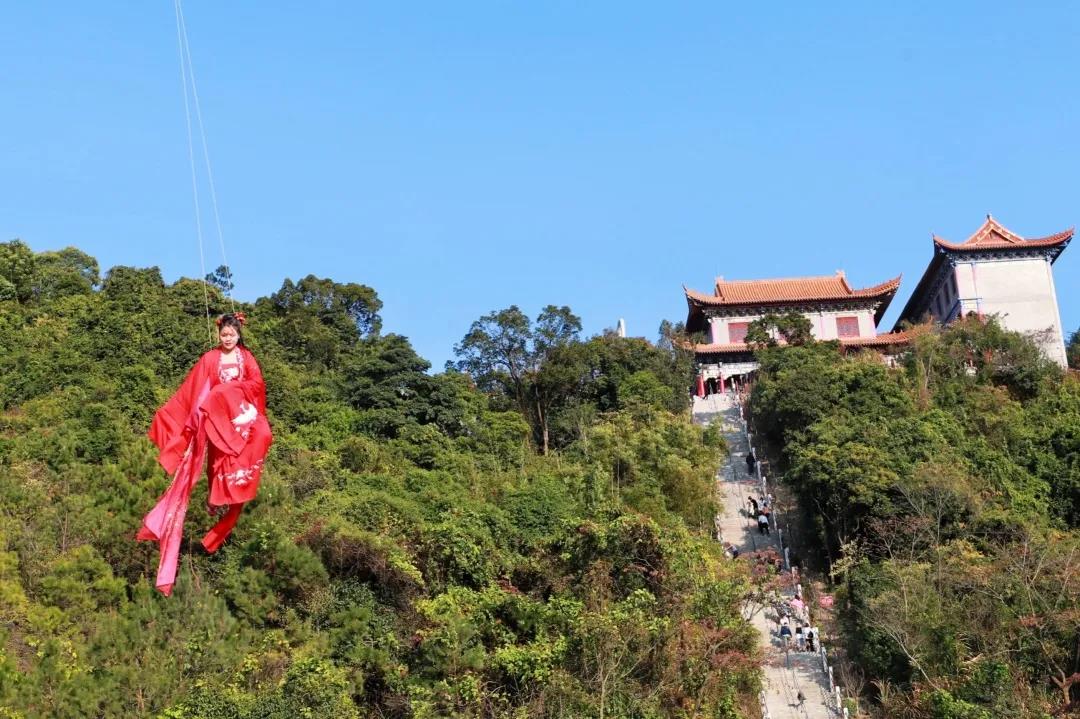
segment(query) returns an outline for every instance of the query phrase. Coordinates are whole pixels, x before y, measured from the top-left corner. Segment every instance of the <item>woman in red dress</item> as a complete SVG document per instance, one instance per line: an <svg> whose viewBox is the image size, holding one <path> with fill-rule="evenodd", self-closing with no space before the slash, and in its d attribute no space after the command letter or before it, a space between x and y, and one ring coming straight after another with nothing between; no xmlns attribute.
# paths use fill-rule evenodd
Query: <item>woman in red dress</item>
<svg viewBox="0 0 1080 719"><path fill-rule="evenodd" d="M273 439L265 412L265 385L258 363L243 344L242 333L245 318L242 313L224 314L218 320L219 346L203 355L177 391L155 415L148 434L159 449L158 461L173 478L172 484L144 519L136 538L160 542L160 554L156 587L168 596L174 585L183 526L191 491L201 475L206 455L209 447L209 504L211 508L224 508L220 520L201 541L208 552L216 551L232 531L244 503L255 497L264 460Z"/></svg>

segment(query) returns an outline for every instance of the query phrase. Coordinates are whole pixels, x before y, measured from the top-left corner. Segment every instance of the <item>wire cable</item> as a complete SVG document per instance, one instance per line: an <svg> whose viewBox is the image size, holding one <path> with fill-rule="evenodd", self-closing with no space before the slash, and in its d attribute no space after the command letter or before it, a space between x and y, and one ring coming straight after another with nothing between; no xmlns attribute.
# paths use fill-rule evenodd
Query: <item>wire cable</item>
<svg viewBox="0 0 1080 719"><path fill-rule="evenodd" d="M206 272L199 193L192 131L191 114L188 96L188 69L185 62L185 39L180 4L180 0L174 0L174 7L176 15L178 44L188 146L188 155L191 174L196 229L207 324L208 342L213 345L213 333L209 307L209 295L206 279Z"/></svg>
<svg viewBox="0 0 1080 719"><path fill-rule="evenodd" d="M220 216L207 139L190 51L190 44L184 15L181 0L175 0L179 26L183 39L183 51L186 60L187 72L202 149L207 178L212 210L216 228L223 265L226 273L226 284L224 288L224 292L230 303L231 309L234 313L236 309L231 290L233 273L227 257Z"/></svg>

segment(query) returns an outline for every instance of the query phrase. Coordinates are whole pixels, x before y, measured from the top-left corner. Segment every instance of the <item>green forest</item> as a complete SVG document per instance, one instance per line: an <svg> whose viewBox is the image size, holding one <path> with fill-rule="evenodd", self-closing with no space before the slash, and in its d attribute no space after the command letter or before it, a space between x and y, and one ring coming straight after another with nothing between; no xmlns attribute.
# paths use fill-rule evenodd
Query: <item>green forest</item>
<svg viewBox="0 0 1080 719"><path fill-rule="evenodd" d="M713 475L726 451L718 432L691 424L688 392L694 364L676 328L665 323L656 344L609 333L587 338L570 307L551 304L532 319L516 307L495 310L463 328L453 361L436 373L405 339L383 326L374 288L309 275L249 304L245 341L262 365L275 441L260 490L222 550L210 556L197 541L215 519L204 511L205 482L192 499L176 591L168 598L153 590L157 545L133 541L141 520L169 482L145 433L153 415L213 340L207 315L231 310L229 270L166 284L158 268L100 267L76 248L40 253L15 240L0 245L0 719L107 717L214 719L378 717L756 718L761 656L757 634L742 616L775 581L752 561L730 561L710 535L716 512ZM1065 716L1080 694L1080 380L1045 361L1028 339L971 318L943 330L925 328L893 368L875 354L850 355L788 327L788 346L761 341L750 405L753 426L805 515L807 558L835 594L841 680L859 715L916 719L983 719ZM1080 344L1074 335L1069 358L1080 361Z"/></svg>
<svg viewBox="0 0 1080 719"><path fill-rule="evenodd" d="M74 248L36 253L17 240L0 247L0 718L157 717L176 719L331 717L751 717L758 684L756 637L740 613L750 580L743 563L729 562L709 535L715 511L711 478L725 450L718 434L692 426L687 407L691 357L668 337L656 344L606 335L583 339L580 320L566 307L550 306L532 320L515 307L493 312L463 330L454 365L434 374L405 338L383 329L375 289L313 276L284 281L276 293L239 306L249 317L245 340L263 366L275 439L260 491L222 550L208 556L197 541L214 520L204 511L205 481L192 498L176 590L169 599L152 589L157 545L133 541L141 519L169 482L145 433L151 417L210 343L205 302L213 314L228 311L229 271L167 284L157 268L114 267L103 274L94 258Z"/></svg>
<svg viewBox="0 0 1080 719"><path fill-rule="evenodd" d="M757 430L768 437L788 487L796 494L838 593L839 633L846 654L845 691L864 697L863 708L879 716L919 719L981 719L1075 716L1080 708L1080 378L1048 362L1028 339L1001 329L996 322L969 318L942 330L926 329L893 370L871 354L838 359L835 345L811 342L757 352L763 367L750 399ZM1077 338L1073 335L1069 356L1076 358Z"/></svg>

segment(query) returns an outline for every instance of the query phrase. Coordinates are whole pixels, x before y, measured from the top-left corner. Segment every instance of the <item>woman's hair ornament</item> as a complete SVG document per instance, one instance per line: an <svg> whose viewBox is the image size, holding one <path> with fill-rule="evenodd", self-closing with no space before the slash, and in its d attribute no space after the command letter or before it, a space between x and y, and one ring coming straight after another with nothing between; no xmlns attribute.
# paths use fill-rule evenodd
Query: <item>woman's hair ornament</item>
<svg viewBox="0 0 1080 719"><path fill-rule="evenodd" d="M246 315L242 312L234 312L236 313L225 314L218 317L215 321L216 326L220 329L224 323L226 323L230 318L234 319L241 327L246 325Z"/></svg>

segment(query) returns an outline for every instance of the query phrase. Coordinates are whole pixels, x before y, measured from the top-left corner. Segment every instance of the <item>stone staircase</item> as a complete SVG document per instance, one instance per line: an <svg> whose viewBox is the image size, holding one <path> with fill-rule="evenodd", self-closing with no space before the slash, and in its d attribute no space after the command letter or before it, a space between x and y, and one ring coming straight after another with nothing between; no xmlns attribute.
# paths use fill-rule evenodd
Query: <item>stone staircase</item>
<svg viewBox="0 0 1080 719"><path fill-rule="evenodd" d="M730 452L716 474L717 494L723 504L715 521L717 539L740 550L737 561L755 561L754 553L772 547L781 558L785 556L782 536L783 518L779 517L769 536L760 534L755 519L749 516L748 496L762 497L765 482L761 476L748 474L745 458L751 446L740 406L732 393L694 399L693 414L695 422L704 425L719 425ZM839 689L834 685L823 641L818 652L800 652L785 648L778 635L777 617L771 607L756 611L747 619L758 629L763 657L763 689L760 696L763 719L837 719L848 716L842 707ZM792 587L782 590L785 600L795 596ZM785 562L784 571L790 576L789 568Z"/></svg>

